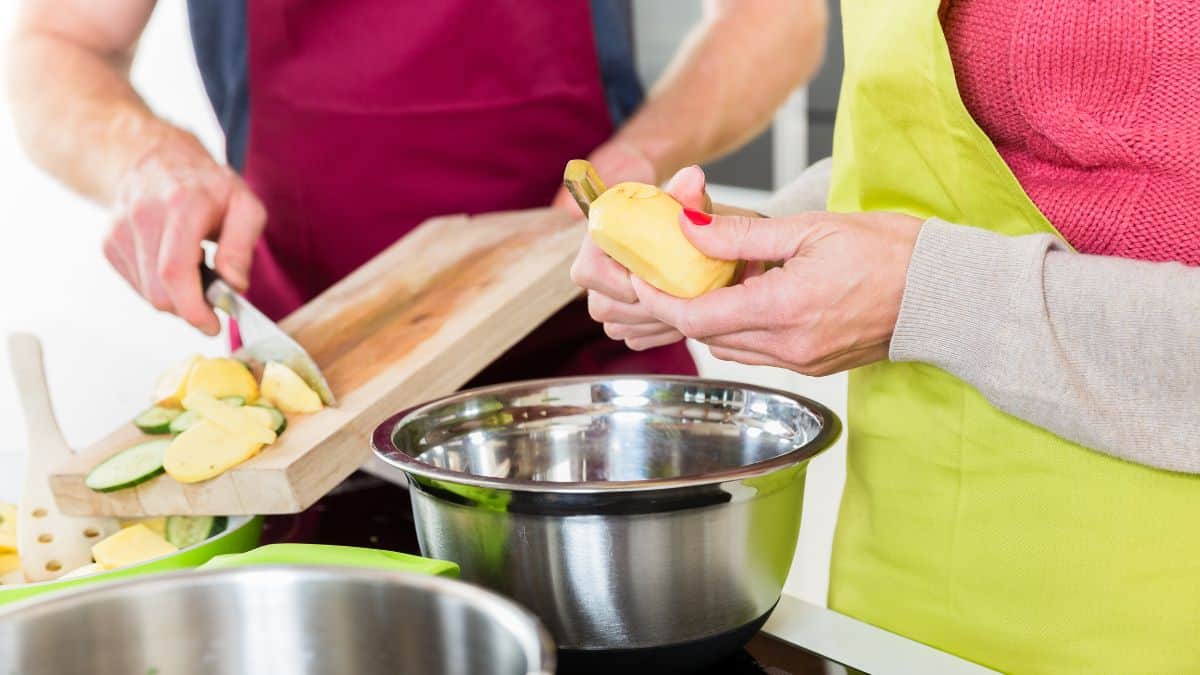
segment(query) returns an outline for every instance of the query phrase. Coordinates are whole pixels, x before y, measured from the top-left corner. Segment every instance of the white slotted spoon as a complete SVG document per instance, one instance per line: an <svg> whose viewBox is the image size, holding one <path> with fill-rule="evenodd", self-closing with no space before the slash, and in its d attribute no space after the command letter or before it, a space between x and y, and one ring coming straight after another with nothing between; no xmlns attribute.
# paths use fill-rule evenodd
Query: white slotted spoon
<svg viewBox="0 0 1200 675"><path fill-rule="evenodd" d="M25 478L18 510L17 536L20 559L26 581L33 582L51 580L91 562L91 545L119 529L119 522L114 518L80 518L63 515L55 504L48 482L49 468L68 459L73 454L61 433L54 416L44 372L41 345L37 338L29 334L17 333L9 336L8 343L11 367L24 412L28 442L28 451Z"/></svg>

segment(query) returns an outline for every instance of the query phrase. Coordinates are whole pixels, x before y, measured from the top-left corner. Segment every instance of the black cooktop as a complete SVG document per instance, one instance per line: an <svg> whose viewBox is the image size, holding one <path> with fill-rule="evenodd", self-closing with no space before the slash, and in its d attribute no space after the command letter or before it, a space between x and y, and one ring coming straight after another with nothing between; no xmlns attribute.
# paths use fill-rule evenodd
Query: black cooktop
<svg viewBox="0 0 1200 675"><path fill-rule="evenodd" d="M417 554L419 549L407 490L362 472L354 475L308 510L300 514L267 517L263 537L264 543L302 542L379 548ZM846 673L845 667L761 633L753 638L745 649L696 675L840 675Z"/></svg>

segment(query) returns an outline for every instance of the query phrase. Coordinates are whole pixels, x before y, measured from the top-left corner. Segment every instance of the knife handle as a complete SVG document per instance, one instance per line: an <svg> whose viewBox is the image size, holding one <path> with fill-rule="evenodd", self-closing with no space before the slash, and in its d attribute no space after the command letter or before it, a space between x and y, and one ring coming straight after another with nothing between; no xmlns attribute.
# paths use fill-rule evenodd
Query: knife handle
<svg viewBox="0 0 1200 675"><path fill-rule="evenodd" d="M236 291L202 260L199 266L202 296L213 308L222 310L227 314L232 314L233 308L233 303L230 295Z"/></svg>
<svg viewBox="0 0 1200 675"><path fill-rule="evenodd" d="M221 279L218 274L203 261L200 262L199 269L202 293L206 293L210 286Z"/></svg>

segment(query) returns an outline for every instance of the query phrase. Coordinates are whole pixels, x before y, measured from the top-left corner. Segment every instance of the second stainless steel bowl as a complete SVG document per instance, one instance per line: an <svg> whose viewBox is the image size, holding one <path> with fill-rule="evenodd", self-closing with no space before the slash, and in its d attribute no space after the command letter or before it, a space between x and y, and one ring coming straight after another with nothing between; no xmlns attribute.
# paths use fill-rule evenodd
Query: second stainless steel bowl
<svg viewBox="0 0 1200 675"><path fill-rule="evenodd" d="M549 675L554 672L554 646L532 614L494 593L452 579L367 569L307 567L252 567L145 576L71 591L9 607L0 614L0 672L27 675L137 675L156 672L162 675L392 675L397 673L428 675Z"/></svg>
<svg viewBox="0 0 1200 675"><path fill-rule="evenodd" d="M836 441L841 425L830 409L802 397L742 384L670 376L547 379L462 392L392 418L378 428L373 441L380 457L408 473L419 539L425 555L458 562L463 578L496 589L535 610L564 649L623 652L678 646L685 652L711 638L733 635L742 640L760 624L777 602L792 561L798 533L807 461Z"/></svg>

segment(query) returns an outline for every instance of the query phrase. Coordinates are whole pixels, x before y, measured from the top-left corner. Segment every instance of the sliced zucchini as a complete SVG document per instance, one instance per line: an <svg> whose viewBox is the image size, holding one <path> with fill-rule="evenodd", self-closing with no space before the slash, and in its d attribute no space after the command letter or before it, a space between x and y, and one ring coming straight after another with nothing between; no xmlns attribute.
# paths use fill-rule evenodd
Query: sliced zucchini
<svg viewBox="0 0 1200 675"><path fill-rule="evenodd" d="M144 482L164 472L163 461L167 448L171 443L171 439L158 439L138 444L120 452L103 461L91 470L85 479L85 483L90 489L100 492L109 492L128 488Z"/></svg>
<svg viewBox="0 0 1200 675"><path fill-rule="evenodd" d="M283 413L278 409L270 405L263 403L255 403L250 406L265 410L271 417L272 422L270 426L277 435L281 434L287 427L287 420Z"/></svg>
<svg viewBox="0 0 1200 675"><path fill-rule="evenodd" d="M240 407L245 405L246 399L241 396L228 396L218 399L222 402L233 407Z"/></svg>
<svg viewBox="0 0 1200 675"><path fill-rule="evenodd" d="M176 435L180 434L190 428L202 419L196 411L184 411L184 412L172 420L169 425L169 432Z"/></svg>
<svg viewBox="0 0 1200 675"><path fill-rule="evenodd" d="M133 420L134 425L144 432L150 434L168 434L170 423L181 414L181 410L155 405L138 414Z"/></svg>
<svg viewBox="0 0 1200 675"><path fill-rule="evenodd" d="M180 549L188 547L203 541L224 531L227 525L227 516L171 516L166 519L164 534L167 541Z"/></svg>

